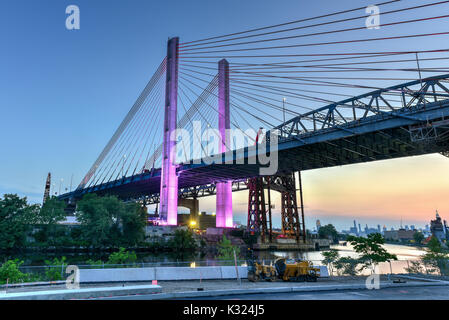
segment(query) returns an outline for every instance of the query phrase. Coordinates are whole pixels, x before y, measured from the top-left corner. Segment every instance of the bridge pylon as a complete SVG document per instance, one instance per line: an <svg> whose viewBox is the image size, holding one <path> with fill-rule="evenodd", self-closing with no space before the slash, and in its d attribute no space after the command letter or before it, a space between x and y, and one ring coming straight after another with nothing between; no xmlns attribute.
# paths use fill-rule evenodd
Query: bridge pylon
<svg viewBox="0 0 449 320"><path fill-rule="evenodd" d="M221 154L230 150L230 139L229 135L230 123L230 109L229 86L229 62L225 59L221 59L218 64L218 123L221 140L219 144L219 151ZM232 196L232 181L225 181L221 182L217 182L216 185L217 190L216 197L216 227L228 228L233 227Z"/></svg>
<svg viewBox="0 0 449 320"><path fill-rule="evenodd" d="M176 155L176 141L171 139L171 135L177 126L177 102L178 80L178 75L179 37L169 39L167 49L166 85L165 112L164 118L163 145L160 190L160 217L167 225L177 225L178 188L178 177L176 171L175 157Z"/></svg>

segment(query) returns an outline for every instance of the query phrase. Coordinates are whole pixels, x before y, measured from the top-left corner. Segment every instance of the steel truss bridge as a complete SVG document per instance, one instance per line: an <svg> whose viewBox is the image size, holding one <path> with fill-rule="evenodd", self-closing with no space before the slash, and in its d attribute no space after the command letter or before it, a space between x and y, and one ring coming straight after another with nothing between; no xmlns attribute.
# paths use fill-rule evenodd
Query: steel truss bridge
<svg viewBox="0 0 449 320"><path fill-rule="evenodd" d="M405 35L384 38L358 39L336 42L317 42L270 46L264 44L273 41L291 41L296 38L334 33L348 33L361 28L344 29L275 38L259 39L280 32L295 32L315 25L253 34L261 30L279 28L281 24L234 34L183 43L176 37L168 41L166 56L117 130L76 190L59 196L62 199L74 203L87 194L114 195L126 201L138 201L145 205L159 204L161 223L176 225L178 199L195 199L215 195L217 199L217 227L232 227L232 191L249 190L247 231L260 233L263 240L271 239L271 218L270 191L266 200L264 189L280 191L282 202L281 215L283 233L305 241L304 209L302 196L301 171L435 153L449 156L449 70L437 68L422 68L419 62L449 59L445 57L418 58L418 54L445 54L449 49L394 52L361 52L237 56L235 52L274 49L279 50L285 49L363 43L446 35L448 32ZM212 152L220 161L213 163L206 161L210 155L201 143L202 154L176 162L177 151L187 146L169 137L175 129L184 128L194 135L194 118L203 120L202 130L209 128L218 120L218 131L221 135L217 147ZM224 131L233 128L243 131L242 122L246 122L248 127L259 128L263 126L267 131L255 137L255 143L233 148ZM275 173L263 174L269 166L258 161L257 156L266 151L271 155L277 154ZM413 72L413 79L374 77L381 72ZM366 67L362 65L398 65L405 62L417 63L417 68ZM447 17L439 16L391 23L384 28L397 24L419 23ZM392 86L365 85L362 81L379 81L385 79L400 83ZM389 11L393 13L440 5L444 5L446 1ZM329 77L346 72L363 73L366 77ZM323 23L324 25L358 20L360 16ZM360 79L360 84L335 82L335 80ZM308 60L291 61L291 56L316 57ZM327 77L309 77L308 73L317 73L328 76L328 81L319 80ZM398 60L397 56L414 54L413 59ZM347 93L348 88L366 93L356 95ZM328 16L346 14L356 9L334 13ZM232 62L245 57L248 63ZM282 96L282 108L276 104ZM240 42L244 38L252 38L252 41ZM332 87L338 90L333 92L325 91ZM302 19L288 24L303 23ZM380 5L388 5L397 1L390 1ZM284 59L273 63L270 59ZM433 74L423 77L424 72ZM391 60L379 59L387 56ZM263 62L252 61L263 58ZM312 84L315 90L308 90ZM316 17L304 21L322 18Z"/></svg>

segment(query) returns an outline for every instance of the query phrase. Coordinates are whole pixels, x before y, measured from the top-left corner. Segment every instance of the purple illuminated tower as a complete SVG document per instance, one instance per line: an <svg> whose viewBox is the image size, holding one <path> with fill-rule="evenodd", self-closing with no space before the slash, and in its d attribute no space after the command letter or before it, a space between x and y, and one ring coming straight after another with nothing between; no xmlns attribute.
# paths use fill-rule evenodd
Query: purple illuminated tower
<svg viewBox="0 0 449 320"><path fill-rule="evenodd" d="M230 146L230 141L228 129L230 129L229 77L229 63L224 59L219 62L218 67L219 71L218 76L218 104L219 130L221 137L221 143L219 143L219 152L222 153L228 151ZM216 227L233 227L232 196L232 181L226 181L224 182L220 182L216 184L217 191L216 196Z"/></svg>
<svg viewBox="0 0 449 320"><path fill-rule="evenodd" d="M169 225L177 225L178 184L178 177L176 173L175 157L176 153L176 141L171 141L170 136L172 132L176 129L177 123L177 98L178 76L178 50L179 38L173 38L168 41L166 79L166 95L164 123L163 142L162 164L160 194L160 215L162 220Z"/></svg>

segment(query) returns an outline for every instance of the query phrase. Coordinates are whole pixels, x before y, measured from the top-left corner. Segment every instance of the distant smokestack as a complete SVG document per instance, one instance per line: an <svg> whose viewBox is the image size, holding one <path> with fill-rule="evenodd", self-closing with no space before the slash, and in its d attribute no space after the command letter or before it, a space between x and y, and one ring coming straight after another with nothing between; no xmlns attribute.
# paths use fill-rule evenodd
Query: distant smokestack
<svg viewBox="0 0 449 320"><path fill-rule="evenodd" d="M47 179L46 181L44 194L43 201L43 205L47 201L50 195L51 178L51 173L48 173Z"/></svg>

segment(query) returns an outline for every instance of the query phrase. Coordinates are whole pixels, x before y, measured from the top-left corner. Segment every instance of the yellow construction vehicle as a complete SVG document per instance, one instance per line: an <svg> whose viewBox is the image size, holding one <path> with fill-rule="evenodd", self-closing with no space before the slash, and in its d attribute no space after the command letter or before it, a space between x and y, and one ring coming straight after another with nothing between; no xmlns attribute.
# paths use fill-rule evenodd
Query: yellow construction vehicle
<svg viewBox="0 0 449 320"><path fill-rule="evenodd" d="M271 281L275 281L277 278L276 270L273 266L261 264L257 262L253 262L250 264L248 264L248 273L247 277L249 281L254 282L261 280Z"/></svg>
<svg viewBox="0 0 449 320"><path fill-rule="evenodd" d="M277 272L278 277L285 281L301 281L316 282L318 277L320 277L320 269L314 267L310 261L287 261L284 257L276 260L274 264Z"/></svg>

